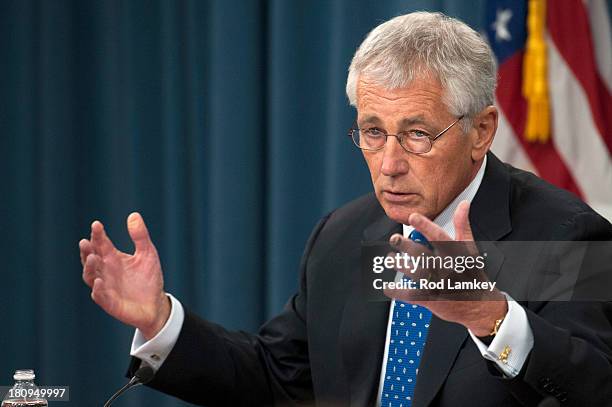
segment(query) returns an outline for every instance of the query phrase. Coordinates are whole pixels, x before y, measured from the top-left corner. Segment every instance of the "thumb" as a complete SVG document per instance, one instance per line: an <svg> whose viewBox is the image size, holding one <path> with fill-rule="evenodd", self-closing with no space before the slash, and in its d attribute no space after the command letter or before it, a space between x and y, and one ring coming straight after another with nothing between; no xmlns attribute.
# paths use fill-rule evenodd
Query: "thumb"
<svg viewBox="0 0 612 407"><path fill-rule="evenodd" d="M147 251L155 247L154 246L150 239L148 231L144 221L142 217L139 213L135 212L129 215L127 219L127 226L129 234L136 248L136 252L143 251Z"/></svg>
<svg viewBox="0 0 612 407"><path fill-rule="evenodd" d="M458 206L456 210L453 218L455 229L455 240L460 241L473 241L474 239L469 221L469 217L470 203L464 200Z"/></svg>

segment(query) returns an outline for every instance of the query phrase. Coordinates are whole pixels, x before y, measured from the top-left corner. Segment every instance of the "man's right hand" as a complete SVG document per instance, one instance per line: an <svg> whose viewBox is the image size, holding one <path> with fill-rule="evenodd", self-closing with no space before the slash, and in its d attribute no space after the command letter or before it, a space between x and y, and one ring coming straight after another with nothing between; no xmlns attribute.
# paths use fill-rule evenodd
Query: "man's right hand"
<svg viewBox="0 0 612 407"><path fill-rule="evenodd" d="M83 280L92 289L91 297L102 309L115 318L140 330L146 339L150 340L162 329L169 317L171 309L171 304L163 289L163 276L157 251L151 240L143 219L139 213L131 213L127 219L128 232L135 246L135 253L131 255L117 250L107 235L101 222L97 221L92 222L90 240L82 239L79 243L81 261L83 266Z"/></svg>

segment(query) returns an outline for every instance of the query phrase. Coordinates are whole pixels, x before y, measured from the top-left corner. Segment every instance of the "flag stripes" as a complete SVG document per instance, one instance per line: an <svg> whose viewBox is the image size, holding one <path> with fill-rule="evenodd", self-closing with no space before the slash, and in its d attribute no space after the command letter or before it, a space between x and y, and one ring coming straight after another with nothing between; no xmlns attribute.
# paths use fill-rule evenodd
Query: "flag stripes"
<svg viewBox="0 0 612 407"><path fill-rule="evenodd" d="M518 167L534 171L541 177L578 195L604 216L612 220L612 99L610 87L612 83L612 41L606 3L600 0L567 0L561 1L547 0L547 24L548 80L551 114L551 137L547 143L528 143L524 136L526 116L526 102L521 92L525 33L525 2L498 0L489 3L487 27L489 40L500 61L499 72L499 84L496 97L500 111L499 129L492 150L504 160ZM490 29L500 12L511 13L514 19L507 22L513 36L512 42L503 43Z"/></svg>

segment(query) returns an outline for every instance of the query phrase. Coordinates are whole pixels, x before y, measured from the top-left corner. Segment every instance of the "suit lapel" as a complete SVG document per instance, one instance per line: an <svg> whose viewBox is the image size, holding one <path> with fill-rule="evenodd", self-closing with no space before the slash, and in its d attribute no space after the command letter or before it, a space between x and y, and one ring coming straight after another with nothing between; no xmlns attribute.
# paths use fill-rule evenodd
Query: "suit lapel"
<svg viewBox="0 0 612 407"><path fill-rule="evenodd" d="M413 407L424 407L429 405L436 395L446 379L453 365L459 350L461 346L467 337L467 330L462 326L458 324L448 322L432 316L426 344L420 364L415 390Z"/></svg>
<svg viewBox="0 0 612 407"><path fill-rule="evenodd" d="M342 359L349 385L351 406L372 406L376 399L380 372L386 339L385 335L387 324L390 301L368 301L363 294L361 282L361 274L358 262L354 262L356 269L352 271L359 278L351 278L352 285L345 303L340 329L340 346ZM363 236L363 243L388 241L389 237L394 233L401 233L401 224L391 221L381 209L376 221L365 230Z"/></svg>
<svg viewBox="0 0 612 407"><path fill-rule="evenodd" d="M487 167L481 184L471 204L469 216L474 235L475 240L479 241L496 241L501 239L505 236L510 233L512 229L510 219L510 177L507 169L503 163L492 153L487 153Z"/></svg>

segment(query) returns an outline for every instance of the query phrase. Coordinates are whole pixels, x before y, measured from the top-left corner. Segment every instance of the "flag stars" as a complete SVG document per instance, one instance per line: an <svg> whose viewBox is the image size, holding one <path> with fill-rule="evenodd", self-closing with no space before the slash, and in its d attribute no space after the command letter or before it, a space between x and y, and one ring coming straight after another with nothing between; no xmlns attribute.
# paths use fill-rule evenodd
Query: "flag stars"
<svg viewBox="0 0 612 407"><path fill-rule="evenodd" d="M510 32L508 28L508 24L513 15L512 10L508 9L497 9L496 20L492 23L492 28L495 32L495 37L497 42L506 41L510 41L512 38Z"/></svg>

